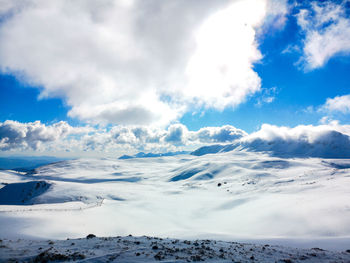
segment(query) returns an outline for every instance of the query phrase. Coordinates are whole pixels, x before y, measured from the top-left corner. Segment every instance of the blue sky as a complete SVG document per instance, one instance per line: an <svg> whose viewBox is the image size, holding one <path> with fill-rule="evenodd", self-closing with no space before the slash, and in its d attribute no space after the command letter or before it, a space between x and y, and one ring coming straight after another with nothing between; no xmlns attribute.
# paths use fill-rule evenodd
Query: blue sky
<svg viewBox="0 0 350 263"><path fill-rule="evenodd" d="M205 1L201 10L197 10L195 0L173 6L167 1L161 4L151 1L149 5L135 1L132 5L113 0L110 8L123 17L122 24L114 24L112 11L102 5L97 8L63 1L50 5L37 0L36 5L8 3L8 7L0 11L2 17L0 27L0 122L4 124L9 119L22 125L38 121L47 128L62 121L72 129L91 129L78 138L101 131L110 132L115 127L144 127L148 129L169 131L172 126L179 125L188 131L197 131L205 127L219 127L229 125L250 133L259 130L264 123L279 126L317 125L333 123L340 125L350 125L350 86L350 34L349 1L330 1L301 3L273 0L242 0L238 1ZM191 14L196 19L179 23L176 16L172 17L162 11L154 22L149 19L157 8L168 11L169 7ZM16 150L5 146L3 152L22 150L36 151L26 142ZM68 8L79 8L78 18L69 20ZM144 16L134 18L133 8L145 8ZM137 27L132 19L145 19L145 25ZM0 139L10 138L5 131L0 131ZM232 19L236 12L243 13L242 18ZM47 19L48 26L40 25L40 19ZM178 144L164 147L159 150L177 147ZM210 76L219 66L221 71ZM94 18L90 21L86 19L87 14ZM166 26L159 25L163 18ZM69 133L68 137L78 137ZM225 80L221 83L220 75Z"/></svg>

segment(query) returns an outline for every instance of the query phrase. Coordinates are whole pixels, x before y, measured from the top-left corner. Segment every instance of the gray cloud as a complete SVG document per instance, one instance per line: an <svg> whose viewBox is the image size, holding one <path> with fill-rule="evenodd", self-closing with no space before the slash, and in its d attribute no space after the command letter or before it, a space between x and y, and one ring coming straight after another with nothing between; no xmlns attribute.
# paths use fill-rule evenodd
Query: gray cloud
<svg viewBox="0 0 350 263"><path fill-rule="evenodd" d="M187 128L183 125L179 124L177 125L173 125L169 127L167 134L164 138L164 141L169 143L178 144L184 144L185 137L188 132Z"/></svg>

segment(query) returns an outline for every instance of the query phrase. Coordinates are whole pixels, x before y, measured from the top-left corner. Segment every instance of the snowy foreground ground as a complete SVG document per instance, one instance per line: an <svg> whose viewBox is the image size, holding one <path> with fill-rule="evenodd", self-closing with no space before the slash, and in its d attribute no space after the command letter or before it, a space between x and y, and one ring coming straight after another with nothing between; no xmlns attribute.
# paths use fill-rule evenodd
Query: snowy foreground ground
<svg viewBox="0 0 350 263"><path fill-rule="evenodd" d="M69 261L73 260L83 262L186 262L196 262L200 261L211 262L264 262L268 263L275 262L289 263L294 262L350 262L350 251L338 252L323 250L319 248L307 249L288 248L280 246L260 245L256 245L245 243L228 242L208 240L189 240L167 239L148 237L120 237L72 239L56 241L49 240L45 241L35 241L21 240L13 241L3 240L0 245L0 261L13 262L19 261L28 262Z"/></svg>
<svg viewBox="0 0 350 263"><path fill-rule="evenodd" d="M257 262L275 262L271 259L283 262L350 262L350 239L350 159L291 158L287 159L273 157L260 153L239 151L199 156L183 155L167 157L119 160L115 159L83 159L59 162L41 167L29 174L7 171L0 171L0 255L1 259L34 257L40 254L62 254L73 259L86 260L101 256L101 263L115 257L116 262L144 262L161 259L167 262L194 260L197 254L208 262L212 255L212 261L250 261L252 255ZM76 240L71 239L84 237L90 233L100 236L155 236L163 238L178 238L182 240L138 238L133 237L104 239L97 238ZM258 244L253 245L229 243L233 241ZM197 240L223 240L229 242L200 241L193 243ZM157 242L158 249L153 249L153 242ZM184 243L185 239L192 241L189 245ZM295 248L274 247L274 245L289 247ZM50 245L48 239L55 240ZM159 258L153 257L161 252Z"/></svg>

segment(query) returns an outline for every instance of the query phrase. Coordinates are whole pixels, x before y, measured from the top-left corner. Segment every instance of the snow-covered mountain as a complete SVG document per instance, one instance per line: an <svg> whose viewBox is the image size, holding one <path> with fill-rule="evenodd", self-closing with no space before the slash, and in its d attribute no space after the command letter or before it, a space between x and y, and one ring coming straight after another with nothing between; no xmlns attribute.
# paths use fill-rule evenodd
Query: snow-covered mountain
<svg viewBox="0 0 350 263"><path fill-rule="evenodd" d="M147 158L160 157L171 156L187 154L190 153L187 151L178 151L174 152L158 153L148 153L140 152L134 155L123 155L119 157L119 159L123 159L140 158Z"/></svg>
<svg viewBox="0 0 350 263"><path fill-rule="evenodd" d="M0 238L28 237L33 238L56 238L60 239L81 237L93 233L99 236L134 235L146 235L179 238L216 238L227 240L258 242L265 242L303 247L316 247L338 249L348 249L350 238L350 187L350 159L282 158L258 152L235 149L228 152L200 156L188 155L149 158L119 159L81 159L64 161L40 167L32 173L22 173L11 171L0 171L0 221L2 228Z"/></svg>

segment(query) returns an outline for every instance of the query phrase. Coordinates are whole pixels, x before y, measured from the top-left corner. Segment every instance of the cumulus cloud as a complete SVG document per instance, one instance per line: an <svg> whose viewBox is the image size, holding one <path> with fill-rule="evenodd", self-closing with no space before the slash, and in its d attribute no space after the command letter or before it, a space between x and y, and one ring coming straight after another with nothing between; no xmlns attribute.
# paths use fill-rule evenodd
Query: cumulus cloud
<svg viewBox="0 0 350 263"><path fill-rule="evenodd" d="M23 149L27 149L40 150L42 144L44 144L56 141L70 134L75 134L87 132L90 130L87 128L74 128L70 126L70 125L63 121L48 126L43 124L39 121L27 123L22 123L15 121L8 120L0 124L0 150L4 151L18 148Z"/></svg>
<svg viewBox="0 0 350 263"><path fill-rule="evenodd" d="M230 106L235 106L243 101L248 95L256 92L260 89L261 81L259 77L252 67L254 63L260 60L262 56L257 47L254 28L261 24L266 13L266 3L263 1L246 0L248 1L238 1L227 8L216 13L207 19L196 34L196 42L197 46L194 53L191 57L186 68L186 72L189 80L189 84L182 92L186 97L195 98L206 105L220 109Z"/></svg>
<svg viewBox="0 0 350 263"><path fill-rule="evenodd" d="M323 110L327 112L340 112L344 114L346 114L350 113L350 95L345 95L343 96L337 96L333 98L329 98L327 99L325 104L321 107L321 110Z"/></svg>
<svg viewBox="0 0 350 263"><path fill-rule="evenodd" d="M91 123L111 123L129 125L166 124L177 119L191 106L221 109L235 106L245 101L247 97L260 89L260 79L252 66L262 58L258 49L256 30L263 25L266 19L273 24L281 23L285 10L280 8L281 12L273 8L272 0L260 0L218 1L204 0L199 3L195 0L165 1L152 0L148 1L136 0L131 1L117 0L96 1L42 0L1 0L0 19L0 68L2 72L14 74L23 81L35 86L41 87L41 98L50 97L63 97L70 107L69 116ZM286 1L279 1L280 5L284 5Z"/></svg>
<svg viewBox="0 0 350 263"><path fill-rule="evenodd" d="M192 139L195 140L199 140L200 142L207 143L225 143L232 142L247 135L246 131L241 130L229 125L224 125L226 126L218 127L209 127L201 128L199 131L192 134Z"/></svg>
<svg viewBox="0 0 350 263"><path fill-rule="evenodd" d="M183 150L184 147L188 147L219 142L224 143L231 142L246 135L244 131L228 125L220 127L209 127L203 128L198 131L189 131L186 126L179 124L170 125L166 130L158 127L142 126L115 126L109 129L101 129L89 127L72 127L67 123L62 121L51 125L46 125L39 122L22 123L8 120L0 124L0 151L29 151L66 152L75 153L79 155L83 152L87 152L99 154L109 154L132 153L139 151L145 151L164 152L176 150Z"/></svg>
<svg viewBox="0 0 350 263"><path fill-rule="evenodd" d="M329 59L336 55L349 54L350 50L350 20L347 16L345 6L347 1L343 1L340 3L336 3L332 1L317 2L315 1L311 3L311 10L303 9L300 10L297 16L297 20L298 24L305 33L305 37L303 49L304 56L301 62L304 64L306 70L311 70L321 67L327 63Z"/></svg>
<svg viewBox="0 0 350 263"><path fill-rule="evenodd" d="M188 132L187 127L181 124L176 124L178 125L173 125L168 129L168 133L167 134L164 138L164 141L167 142L175 144L184 144L185 142L185 137Z"/></svg>
<svg viewBox="0 0 350 263"><path fill-rule="evenodd" d="M196 131L190 131L183 124L174 124L165 129L146 126L115 126L110 129L99 129L88 127L73 127L65 122L60 122L50 125L46 125L39 122L21 123L14 121L6 121L0 124L0 150L4 152L11 151L23 152L30 151L38 151L51 153L68 152L77 155L85 153L92 155L118 156L124 154L132 154L139 151L162 153L171 151L188 150L204 145L210 145L195 151L197 155L227 151L235 149L245 149L250 151L269 152L273 155L288 157L305 157L346 158L350 157L350 125L341 125L337 122L332 122L326 125L312 126L299 126L292 128L264 124L259 131L249 134L232 126L227 125L220 127L206 127Z"/></svg>
<svg viewBox="0 0 350 263"><path fill-rule="evenodd" d="M264 151L271 152L273 155L289 157L312 157L335 158L346 158L350 157L350 139L349 134L345 134L339 131L336 126L325 125L315 126L309 125L307 126L301 125L294 128L282 127L264 124L259 131L248 136L242 139L241 144L244 148L255 151ZM341 129L344 133L344 129Z"/></svg>
<svg viewBox="0 0 350 263"><path fill-rule="evenodd" d="M202 147L193 152L194 155L202 155L210 153L214 153L231 151L236 149L241 150L246 150L260 152L266 152L274 156L287 157L311 157L334 158L350 158L350 126L346 125L342 126L337 123L331 125L309 126L301 125L293 128L285 127L280 127L272 125L264 124L259 131L243 137L232 144L220 145L215 145Z"/></svg>
<svg viewBox="0 0 350 263"><path fill-rule="evenodd" d="M196 131L189 131L186 126L179 124L172 124L167 129L145 126L114 126L111 130L88 135L82 138L84 147L89 150L104 149L116 150L120 148L121 146L130 151L149 151L160 152L176 150L181 150L187 146L195 146L205 144L234 142L237 139L247 135L244 131L228 125L220 127L206 127Z"/></svg>

